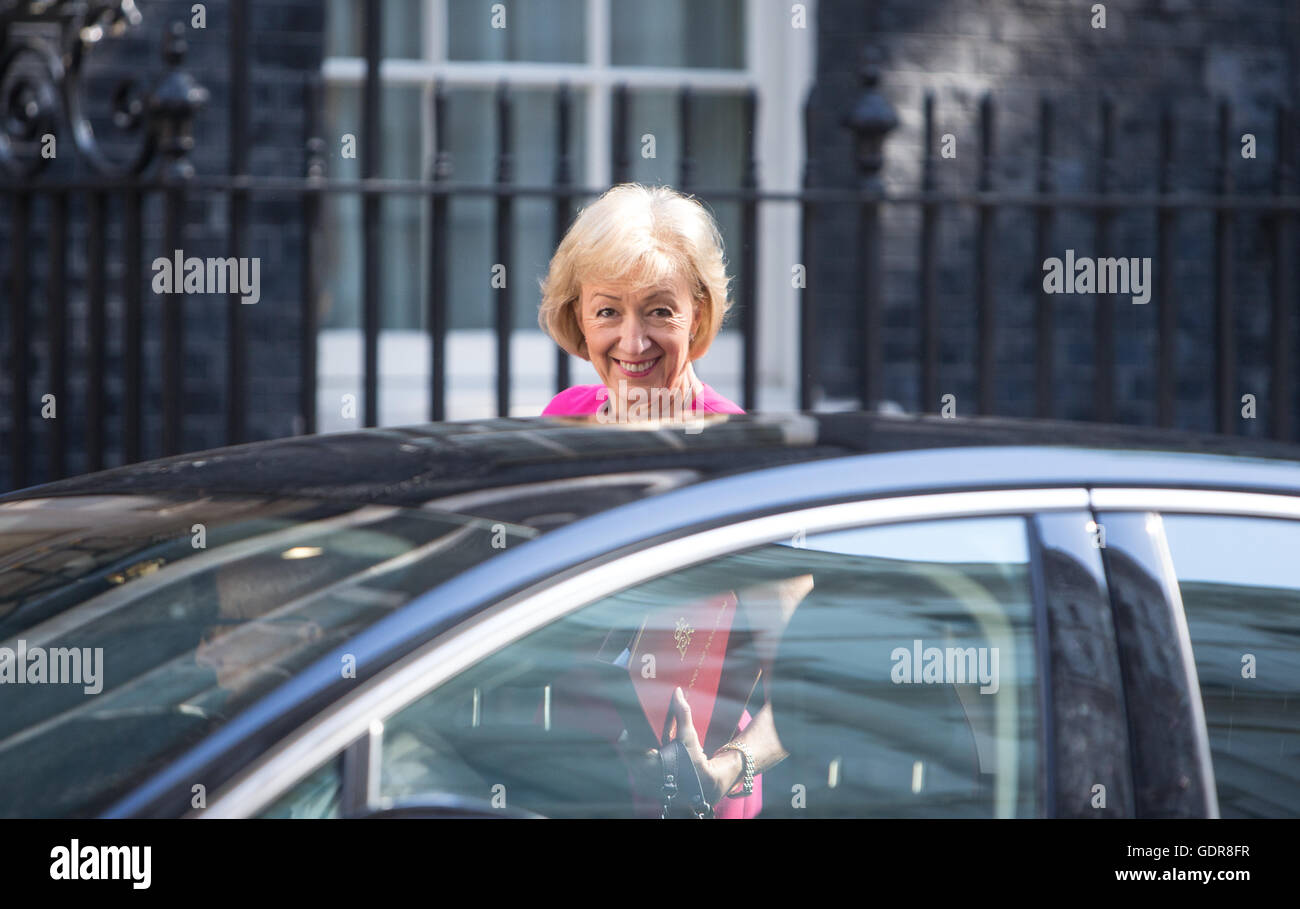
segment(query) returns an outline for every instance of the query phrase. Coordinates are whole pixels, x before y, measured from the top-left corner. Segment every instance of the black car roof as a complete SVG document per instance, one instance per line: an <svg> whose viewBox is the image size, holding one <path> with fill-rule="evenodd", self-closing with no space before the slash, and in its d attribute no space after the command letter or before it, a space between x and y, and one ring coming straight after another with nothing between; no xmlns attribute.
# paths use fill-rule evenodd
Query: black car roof
<svg viewBox="0 0 1300 909"><path fill-rule="evenodd" d="M602 425L590 419L542 417L451 422L264 441L135 464L34 487L3 496L0 500L95 493L252 494L409 506L478 493L579 478L629 476L622 494L582 495L579 485L565 490L566 522L653 492L664 485L627 475L668 472L670 486L786 464L859 454L974 446L1065 446L1262 457L1300 463L1300 446L1259 438L1223 436L1094 423L993 418L949 418L854 412L727 416L715 418L697 429Z"/></svg>

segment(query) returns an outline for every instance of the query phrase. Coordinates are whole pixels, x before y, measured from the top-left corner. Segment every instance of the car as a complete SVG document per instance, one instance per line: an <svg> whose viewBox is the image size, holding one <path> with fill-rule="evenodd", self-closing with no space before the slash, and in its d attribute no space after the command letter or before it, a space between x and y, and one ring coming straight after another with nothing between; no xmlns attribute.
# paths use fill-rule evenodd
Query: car
<svg viewBox="0 0 1300 909"><path fill-rule="evenodd" d="M771 817L1297 817L1300 801L1300 447L1269 441L1082 423L861 413L714 416L703 425L600 425L584 418L491 419L260 442L116 468L0 496L0 815L23 817L663 817L672 786L654 759L670 752L673 691L682 688L706 755L767 709L785 759L760 767L749 796L736 789L718 803L718 816Z"/></svg>

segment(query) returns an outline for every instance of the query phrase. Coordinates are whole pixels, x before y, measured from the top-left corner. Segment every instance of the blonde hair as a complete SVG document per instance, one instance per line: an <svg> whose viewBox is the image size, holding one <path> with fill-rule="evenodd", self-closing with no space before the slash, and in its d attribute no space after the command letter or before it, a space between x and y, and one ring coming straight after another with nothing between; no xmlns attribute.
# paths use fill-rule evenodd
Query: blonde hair
<svg viewBox="0 0 1300 909"><path fill-rule="evenodd" d="M613 187L581 211L566 233L551 260L547 276L541 283L542 298L538 323L566 352L589 360L577 310L584 281L596 280L617 283L635 280L649 287L684 275L700 317L687 357L693 361L709 350L731 305L722 239L714 218L696 198L685 196L670 187L625 183Z"/></svg>

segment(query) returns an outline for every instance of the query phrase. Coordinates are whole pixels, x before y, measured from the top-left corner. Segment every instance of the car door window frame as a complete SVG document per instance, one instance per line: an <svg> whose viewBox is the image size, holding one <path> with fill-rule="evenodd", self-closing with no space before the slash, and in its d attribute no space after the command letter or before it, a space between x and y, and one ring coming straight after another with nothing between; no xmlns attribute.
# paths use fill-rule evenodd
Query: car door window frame
<svg viewBox="0 0 1300 909"><path fill-rule="evenodd" d="M1120 661L1110 594L1097 536L1095 515L1089 510L1036 514L1030 538L1040 608L1038 634L1044 704L1042 711L1046 749L1044 764L1045 813L1050 817L1089 818L1132 818L1134 813L1131 749Z"/></svg>
<svg viewBox="0 0 1300 909"><path fill-rule="evenodd" d="M757 545L791 538L796 532L811 534L860 527L964 517L1015 515L1030 518L1039 512L1078 511L1089 507L1088 490L1073 486L966 491L882 497L818 505L739 520L719 527L690 531L666 540L651 540L636 551L576 566L475 613L465 621L434 638L298 729L224 786L204 809L191 812L192 817L251 817L278 798L301 778L303 767L315 767L347 748L371 737L372 727L483 659L541 627L609 595L662 575L666 565L680 569ZM1034 589L1036 608L1041 609L1040 590Z"/></svg>
<svg viewBox="0 0 1300 909"><path fill-rule="evenodd" d="M1116 551L1140 562L1152 573L1164 594L1164 603L1146 603L1147 616L1125 615L1135 604L1121 602L1114 583L1112 593L1118 620L1167 622L1176 641L1185 687L1180 689L1180 703L1152 704L1150 688L1134 692L1127 698L1133 727L1134 771L1139 816L1220 816L1208 732L1192 646L1178 582L1160 518L1164 513L1300 519L1300 496L1216 489L1121 487L1092 489L1090 497L1098 522L1108 529L1105 557L1110 575ZM1186 755L1168 735L1159 735L1144 742L1139 729L1152 710L1172 710L1184 711L1196 758L1188 774L1169 774L1169 760L1182 760ZM1131 642L1125 668L1131 673L1140 670Z"/></svg>

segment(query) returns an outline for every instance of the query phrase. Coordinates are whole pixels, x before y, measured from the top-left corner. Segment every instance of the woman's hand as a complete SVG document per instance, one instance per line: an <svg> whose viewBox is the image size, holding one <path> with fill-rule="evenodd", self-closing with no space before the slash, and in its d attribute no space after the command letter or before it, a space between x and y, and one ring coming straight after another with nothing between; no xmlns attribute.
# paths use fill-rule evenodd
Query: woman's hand
<svg viewBox="0 0 1300 909"><path fill-rule="evenodd" d="M715 807L741 780L744 772L743 755L735 750L722 751L711 758L705 755L692 721L691 710L681 689L676 688L670 703L670 715L673 719L669 733L669 740L680 738L699 776L706 800ZM664 779L658 749L636 750L619 746L619 750L632 773L635 787L643 797L657 799L661 796Z"/></svg>
<svg viewBox="0 0 1300 909"><path fill-rule="evenodd" d="M675 690L669 711L675 720L676 728L675 738L679 738L685 747L700 778L706 800L710 806L717 805L744 775L743 755L734 750L721 751L711 759L705 755L692 721L691 710L680 687Z"/></svg>

